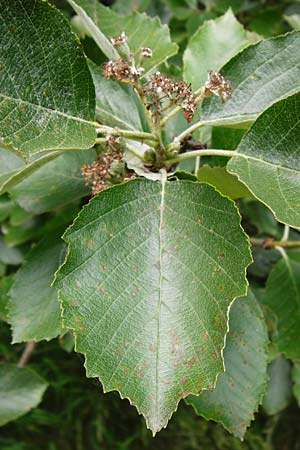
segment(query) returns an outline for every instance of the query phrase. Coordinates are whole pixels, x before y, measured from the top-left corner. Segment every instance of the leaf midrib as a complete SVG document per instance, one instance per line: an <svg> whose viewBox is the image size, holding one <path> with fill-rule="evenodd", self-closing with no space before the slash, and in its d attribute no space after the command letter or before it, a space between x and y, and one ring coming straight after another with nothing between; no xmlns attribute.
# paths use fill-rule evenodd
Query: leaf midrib
<svg viewBox="0 0 300 450"><path fill-rule="evenodd" d="M85 119L67 114L58 110L53 109L51 108L45 107L42 105L37 104L24 100L20 98L16 98L12 96L8 96L4 94L0 93L0 97L1 97L8 100L13 101L17 103L22 103L28 105L37 109L41 109L46 111L52 114L54 113L58 115L66 118L70 120L74 120L78 122L80 122L91 125L94 125L93 122Z"/></svg>
<svg viewBox="0 0 300 450"><path fill-rule="evenodd" d="M163 174L161 184L161 193L159 211L160 211L159 226L159 297L157 317L157 343L156 360L155 383L155 408L157 417L159 417L158 406L159 408L159 367L160 359L159 361L160 351L160 322L161 308L163 300L162 296L163 276L163 239L162 235L165 204L165 195L166 175Z"/></svg>

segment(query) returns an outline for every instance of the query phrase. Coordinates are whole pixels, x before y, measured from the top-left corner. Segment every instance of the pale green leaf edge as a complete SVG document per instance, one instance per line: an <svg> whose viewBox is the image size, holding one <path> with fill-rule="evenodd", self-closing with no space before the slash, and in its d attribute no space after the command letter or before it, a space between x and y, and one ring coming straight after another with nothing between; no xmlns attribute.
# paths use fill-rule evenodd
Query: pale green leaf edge
<svg viewBox="0 0 300 450"><path fill-rule="evenodd" d="M247 245L249 260L248 265L244 268L245 291L240 297L247 296L249 284L247 277L247 269L253 261L250 239L240 223L242 218L238 208L233 200L225 196L212 186L209 186L216 190L221 196L232 203L240 220L239 225L242 233L245 237L248 247ZM71 225L67 228L61 238L65 241L67 247L64 262L59 266L54 275L54 278L51 286L55 286L57 276L60 270L67 262L71 249L71 245L66 241L65 237L69 230L77 219L81 216L87 207L88 207L95 197L92 197L87 204L85 204L76 217ZM125 399L129 401L130 405L135 407L139 415L143 416L145 420L147 428L152 431L149 425L148 418L142 414L138 406L133 403L129 397L123 396L121 392L117 388L106 390L106 389L100 377L97 377L101 384L103 389L103 393L108 393L113 391L118 393L121 399ZM61 297L61 290L56 288L58 295L58 299L60 306L62 322L62 328L72 330L74 338L74 351L77 352L77 333L75 329L71 327L65 328L63 300ZM229 315L231 306L236 299L235 297L230 303L226 310L227 322L227 330L224 336L223 348L221 350L221 356L223 367L223 372L220 372L216 377L213 385L215 388L219 375L225 371L223 352L226 344L226 337L229 331ZM165 425L159 431L166 429L168 424L174 413L178 410L178 406L181 400L186 397L178 398L175 408L168 417ZM93 378L95 377L89 377L87 366L87 356L85 352L80 352L84 357L84 366L87 378ZM141 177L133 179L123 182L122 184L132 183L141 178ZM112 190L121 185L114 185L103 190L111 189ZM194 181L184 180L185 183L195 183ZM155 437L156 432L152 432L153 437ZM201 184L209 184L207 183L198 183ZM202 389L203 391L208 389Z"/></svg>

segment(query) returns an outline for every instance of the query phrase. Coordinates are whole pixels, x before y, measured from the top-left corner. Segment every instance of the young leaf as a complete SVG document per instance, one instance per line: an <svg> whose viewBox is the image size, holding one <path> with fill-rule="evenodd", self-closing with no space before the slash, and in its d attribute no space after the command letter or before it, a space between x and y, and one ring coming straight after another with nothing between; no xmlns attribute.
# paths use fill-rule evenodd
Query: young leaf
<svg viewBox="0 0 300 450"><path fill-rule="evenodd" d="M80 167L85 164L92 162L96 159L96 152L93 148L89 150L82 150L65 152L52 161L48 162L15 186L9 191L13 199L23 208L27 211L38 214L57 209L66 205L72 203L88 194L89 190L80 171Z"/></svg>
<svg viewBox="0 0 300 450"><path fill-rule="evenodd" d="M300 336L300 263L293 260L284 252L282 257L274 266L267 280L265 294L262 299L262 303L267 306L270 311L275 315L276 319L277 330L273 337L273 341L279 352L284 353L286 357L295 360L300 359L300 348L299 344Z"/></svg>
<svg viewBox="0 0 300 450"><path fill-rule="evenodd" d="M254 417L253 413L257 411L266 387L268 355L267 351L268 337L263 315L253 294L249 293L247 297L236 300L230 309L229 326L229 332L226 338L226 345L224 351L225 372L219 376L215 390L211 392L206 391L197 396L189 396L185 402L193 406L196 413L209 420L214 420L222 423L225 428L236 436L242 439L251 421Z"/></svg>
<svg viewBox="0 0 300 450"><path fill-rule="evenodd" d="M14 279L14 283L9 292L10 300L8 308L13 337L13 343L32 340L37 341L44 340L49 340L60 334L61 330L61 324L60 309L56 291L51 285L55 272L64 256L65 245L59 238L51 237L43 240L35 247L31 251L28 255L25 262L16 274Z"/></svg>
<svg viewBox="0 0 300 450"><path fill-rule="evenodd" d="M1 73L0 96L0 133L4 142L19 150L26 159L33 154L52 149L79 149L92 147L96 137L93 123L95 104L93 83L82 51L65 17L54 7L42 0L0 0L1 16L0 23Z"/></svg>
<svg viewBox="0 0 300 450"><path fill-rule="evenodd" d="M183 71L185 81L192 84L193 89L198 89L207 79L209 70L218 70L237 53L243 48L249 44L247 33L239 22L238 23L230 8L226 14L214 20L206 21L196 32L190 39L184 54L183 59L184 66Z"/></svg>
<svg viewBox="0 0 300 450"><path fill-rule="evenodd" d="M144 75L148 72L171 56L177 53L178 48L177 45L171 42L169 32L167 25L161 25L159 18L152 18L141 13L135 12L127 16L120 16L110 9L102 5L96 0L67 0L84 21L90 34L106 56L110 59L115 59L120 56L112 54L112 49L117 53L115 49L110 43L109 38L116 37L124 31L128 38L128 46L137 60L139 59L141 47L150 47L152 50L152 57L142 62L145 69ZM105 46L103 37L106 37ZM101 42L99 32L102 34ZM108 43L112 46L108 48Z"/></svg>
<svg viewBox="0 0 300 450"><path fill-rule="evenodd" d="M27 367L20 367L10 364L0 364L0 426L2 426L9 422L18 418L28 412L39 404L47 387L47 382L35 372Z"/></svg>
<svg viewBox="0 0 300 450"><path fill-rule="evenodd" d="M291 370L290 363L280 354L276 359L274 359L268 367L268 373L269 379L267 387L266 393L263 399L263 407L266 413L270 415L276 414L282 410L287 407L290 402L292 394L291 377Z"/></svg>
<svg viewBox="0 0 300 450"><path fill-rule="evenodd" d="M251 260L247 239L241 228L239 215L233 203L207 185L185 181L159 182L137 179L103 191L85 207L64 237L69 246L68 258L57 274L56 285L59 289L65 326L75 330L77 351L85 355L87 376L100 378L106 391L117 390L133 404L146 419L147 426L155 433L165 426L181 399L191 393L196 394L204 388L213 388L217 375L224 369L221 353L227 328L227 310L234 297L246 294L245 268Z"/></svg>
<svg viewBox="0 0 300 450"><path fill-rule="evenodd" d="M138 108L135 100L138 100L135 95L131 87L125 85L114 80L104 78L99 67L96 66L93 62L89 61L89 66L94 82L96 93L96 118L99 122L112 127L119 127L120 129L137 130L143 130Z"/></svg>
<svg viewBox="0 0 300 450"><path fill-rule="evenodd" d="M278 220L297 228L300 228L300 155L300 123L298 119L300 112L300 94L294 95L278 102L265 111L257 120L242 140L235 155L230 160L227 166L229 172L236 174L241 181L246 185L253 195L270 208Z"/></svg>
<svg viewBox="0 0 300 450"><path fill-rule="evenodd" d="M228 173L225 167L211 167L206 165L202 165L197 173L197 177L199 181L209 183L225 196L227 196L230 198L235 199L247 196L251 194L244 184L241 183L236 176Z"/></svg>
<svg viewBox="0 0 300 450"><path fill-rule="evenodd" d="M294 32L274 38L264 40L248 47L229 61L222 70L222 75L232 83L232 95L223 105L215 95L203 101L202 120L213 125L246 123L253 122L261 112L275 102L300 90L299 68L300 64L300 54L297 50L300 44L300 32Z"/></svg>

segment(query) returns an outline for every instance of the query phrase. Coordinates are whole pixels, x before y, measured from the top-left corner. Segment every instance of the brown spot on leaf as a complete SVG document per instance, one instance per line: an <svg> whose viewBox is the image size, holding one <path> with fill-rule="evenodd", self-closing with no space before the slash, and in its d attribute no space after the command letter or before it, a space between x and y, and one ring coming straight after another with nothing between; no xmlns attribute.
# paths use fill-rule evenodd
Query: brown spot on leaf
<svg viewBox="0 0 300 450"><path fill-rule="evenodd" d="M183 384L187 383L188 379L188 378L184 376L184 377L181 378L181 383Z"/></svg>
<svg viewBox="0 0 300 450"><path fill-rule="evenodd" d="M92 241L93 240L90 239L86 240L86 244L88 248L89 247L92 245Z"/></svg>
<svg viewBox="0 0 300 450"><path fill-rule="evenodd" d="M217 360L218 358L218 356L216 352L213 352L212 354L212 358L213 360Z"/></svg>

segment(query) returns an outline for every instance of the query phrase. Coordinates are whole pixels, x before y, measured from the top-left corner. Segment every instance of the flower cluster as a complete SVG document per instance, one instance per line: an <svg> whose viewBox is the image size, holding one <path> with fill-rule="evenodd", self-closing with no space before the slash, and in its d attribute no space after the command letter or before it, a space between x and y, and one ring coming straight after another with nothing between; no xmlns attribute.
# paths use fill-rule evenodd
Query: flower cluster
<svg viewBox="0 0 300 450"><path fill-rule="evenodd" d="M212 93L220 97L221 98L221 102L224 103L227 98L231 96L231 87L230 82L223 77L219 72L215 71L209 71L209 74L208 79L204 86L205 88L205 94L208 95Z"/></svg>
<svg viewBox="0 0 300 450"><path fill-rule="evenodd" d="M84 164L81 168L81 172L85 179L86 184L92 186L92 194L95 195L96 194L110 185L109 181L111 176L110 172L112 164L117 161L121 161L123 158L123 153L119 150L116 150L104 153L103 153L98 156L97 160L89 164Z"/></svg>
<svg viewBox="0 0 300 450"><path fill-rule="evenodd" d="M159 72L154 73L148 83L143 87L144 93L152 98L152 103L156 106L160 105L162 98L161 94L169 98L170 101L174 104L180 105L183 111L183 113L187 121L190 122L195 112L196 106L196 98L190 86L182 81L177 81L170 79L165 75Z"/></svg>
<svg viewBox="0 0 300 450"><path fill-rule="evenodd" d="M118 46L124 44L126 41L127 43L127 36L124 31L119 36L115 38L111 38L110 40L113 46Z"/></svg>
<svg viewBox="0 0 300 450"><path fill-rule="evenodd" d="M103 73L106 78L110 78L111 77L118 81L121 81L126 83L133 84L139 79L145 68L141 67L137 68L132 60L131 63L121 58L120 58L116 60L110 60L103 63L102 68Z"/></svg>

